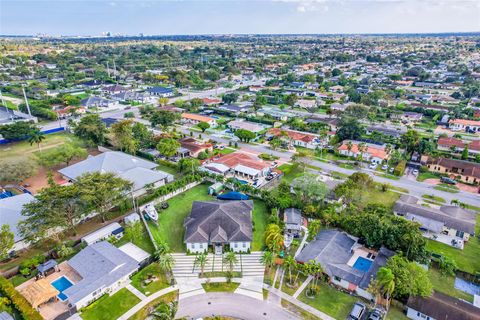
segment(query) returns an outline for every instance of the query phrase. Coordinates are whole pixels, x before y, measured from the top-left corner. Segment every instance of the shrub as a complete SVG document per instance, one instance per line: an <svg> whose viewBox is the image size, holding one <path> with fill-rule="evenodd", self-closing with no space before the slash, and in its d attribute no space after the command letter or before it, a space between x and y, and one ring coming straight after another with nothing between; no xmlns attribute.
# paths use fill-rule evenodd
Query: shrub
<svg viewBox="0 0 480 320"><path fill-rule="evenodd" d="M8 280L2 276L0 276L0 293L11 301L14 306L20 313L24 319L33 320L42 320L42 317L28 302L19 292L15 290L14 286Z"/></svg>
<svg viewBox="0 0 480 320"><path fill-rule="evenodd" d="M399 176L403 176L404 172L406 168L406 162L405 160L401 160L397 165L394 170L394 175Z"/></svg>

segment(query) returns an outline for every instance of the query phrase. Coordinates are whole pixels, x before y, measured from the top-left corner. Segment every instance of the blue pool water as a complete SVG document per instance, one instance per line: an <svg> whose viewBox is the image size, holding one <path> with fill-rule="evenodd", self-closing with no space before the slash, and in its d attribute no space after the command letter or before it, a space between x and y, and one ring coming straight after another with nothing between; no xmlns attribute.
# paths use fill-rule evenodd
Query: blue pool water
<svg viewBox="0 0 480 320"><path fill-rule="evenodd" d="M366 272L368 271L372 263L372 261L362 257L358 257L353 266L353 268L354 268L361 271Z"/></svg>
<svg viewBox="0 0 480 320"><path fill-rule="evenodd" d="M58 296L59 299L63 301L67 300L67 296L62 292L67 289L73 285L73 283L68 280L65 276L63 276L59 278L51 283L53 287L55 287L60 293Z"/></svg>

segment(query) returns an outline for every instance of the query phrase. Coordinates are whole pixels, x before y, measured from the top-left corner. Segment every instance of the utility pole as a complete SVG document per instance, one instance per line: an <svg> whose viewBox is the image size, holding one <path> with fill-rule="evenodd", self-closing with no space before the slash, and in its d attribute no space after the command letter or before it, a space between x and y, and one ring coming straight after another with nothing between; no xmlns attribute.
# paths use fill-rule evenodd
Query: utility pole
<svg viewBox="0 0 480 320"><path fill-rule="evenodd" d="M26 105L27 110L30 117L31 119L32 117L32 116L28 101L25 90L24 86L22 86L22 89Z"/></svg>
<svg viewBox="0 0 480 320"><path fill-rule="evenodd" d="M117 74L116 70L116 66L114 58L113 61L114 67L114 71L115 83L116 81L118 85L117 78L116 72Z"/></svg>
<svg viewBox="0 0 480 320"><path fill-rule="evenodd" d="M107 72L109 79L110 77L109 62L108 63L108 61L106 62L107 66Z"/></svg>

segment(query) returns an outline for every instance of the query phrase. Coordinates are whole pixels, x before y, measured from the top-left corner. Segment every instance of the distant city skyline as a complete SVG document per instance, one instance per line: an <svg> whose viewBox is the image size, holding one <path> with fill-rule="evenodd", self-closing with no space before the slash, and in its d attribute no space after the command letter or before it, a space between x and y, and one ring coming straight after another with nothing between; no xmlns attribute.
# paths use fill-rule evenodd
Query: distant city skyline
<svg viewBox="0 0 480 320"><path fill-rule="evenodd" d="M0 0L0 35L27 35L46 34L54 36L67 35L88 35L93 36L108 32L112 34L135 35L142 33L146 35L219 34L293 34L420 33L473 32L480 31L480 1L468 0L446 0L442 1L424 0L222 0L161 0L153 1L131 0L104 1L92 0L15 0Z"/></svg>

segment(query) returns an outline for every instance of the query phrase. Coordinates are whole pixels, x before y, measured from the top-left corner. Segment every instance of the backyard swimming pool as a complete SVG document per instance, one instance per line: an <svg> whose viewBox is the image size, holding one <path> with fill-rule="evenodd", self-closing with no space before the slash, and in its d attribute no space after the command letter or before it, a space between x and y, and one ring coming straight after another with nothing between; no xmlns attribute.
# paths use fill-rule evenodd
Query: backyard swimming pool
<svg viewBox="0 0 480 320"><path fill-rule="evenodd" d="M62 292L64 291L73 285L73 284L67 277L63 276L59 278L51 283L53 287L54 287L60 292L58 296L58 297L61 301L65 301L67 298L67 296Z"/></svg>
<svg viewBox="0 0 480 320"><path fill-rule="evenodd" d="M361 271L366 272L368 271L372 263L372 261L363 257L358 257L353 266L353 268L354 268Z"/></svg>

